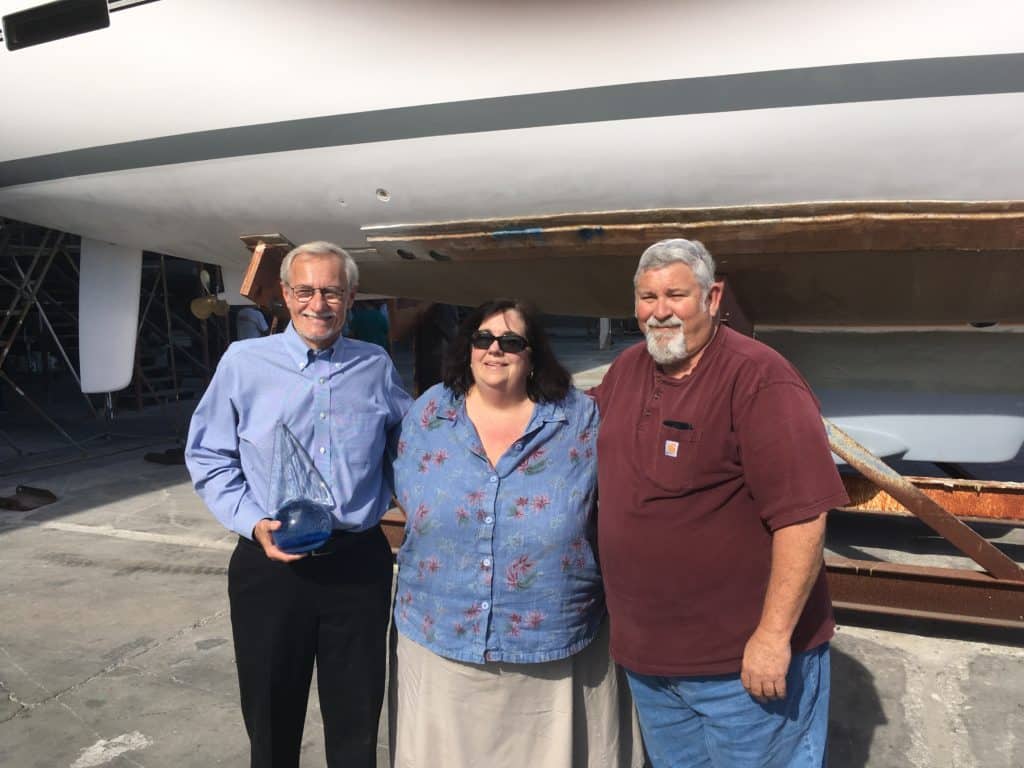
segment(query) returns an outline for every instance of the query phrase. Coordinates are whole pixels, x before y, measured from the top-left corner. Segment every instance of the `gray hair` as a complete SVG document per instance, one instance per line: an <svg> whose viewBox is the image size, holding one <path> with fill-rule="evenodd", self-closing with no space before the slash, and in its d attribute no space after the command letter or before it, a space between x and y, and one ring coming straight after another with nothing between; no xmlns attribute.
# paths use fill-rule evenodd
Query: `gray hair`
<svg viewBox="0 0 1024 768"><path fill-rule="evenodd" d="M706 299L715 280L715 263L712 256L700 241L678 238L662 240L648 247L641 256L633 281L635 289L642 274L651 270L663 268L675 263L684 263L691 269L702 290L702 296Z"/></svg>
<svg viewBox="0 0 1024 768"><path fill-rule="evenodd" d="M280 271L281 282L288 283L291 267L295 257L301 254L320 256L334 256L342 261L345 269L348 291L354 291L358 285L359 275L356 263L349 253L338 245L325 241L314 241L296 247L289 251L282 261Z"/></svg>

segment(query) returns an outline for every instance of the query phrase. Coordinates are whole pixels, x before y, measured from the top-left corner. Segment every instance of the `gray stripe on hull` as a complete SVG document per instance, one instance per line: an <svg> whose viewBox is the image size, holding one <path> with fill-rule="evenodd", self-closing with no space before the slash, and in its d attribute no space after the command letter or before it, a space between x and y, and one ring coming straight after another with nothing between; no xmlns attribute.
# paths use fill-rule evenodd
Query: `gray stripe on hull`
<svg viewBox="0 0 1024 768"><path fill-rule="evenodd" d="M861 102L1024 92L1024 53L864 63L604 86L395 108L211 130L114 144L0 162L0 188L54 179L147 167L278 152L438 136L657 117Z"/></svg>

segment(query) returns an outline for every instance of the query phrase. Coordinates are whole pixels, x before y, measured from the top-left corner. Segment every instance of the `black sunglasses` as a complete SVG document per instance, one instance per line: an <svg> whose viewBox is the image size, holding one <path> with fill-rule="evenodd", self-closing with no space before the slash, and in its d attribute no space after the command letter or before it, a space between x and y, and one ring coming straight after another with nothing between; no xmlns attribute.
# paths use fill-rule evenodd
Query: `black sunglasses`
<svg viewBox="0 0 1024 768"><path fill-rule="evenodd" d="M470 338L471 345L476 349L481 350L489 349L496 339L500 350L505 353L519 353L526 349L529 345L527 339L517 334L509 332L497 337L493 335L490 331L478 331L473 332Z"/></svg>

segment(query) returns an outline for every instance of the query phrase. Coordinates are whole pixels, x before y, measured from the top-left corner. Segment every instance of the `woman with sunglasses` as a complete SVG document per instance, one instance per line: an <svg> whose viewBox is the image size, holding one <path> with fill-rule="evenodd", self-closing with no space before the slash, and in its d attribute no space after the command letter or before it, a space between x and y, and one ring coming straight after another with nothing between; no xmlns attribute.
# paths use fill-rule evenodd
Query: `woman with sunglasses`
<svg viewBox="0 0 1024 768"><path fill-rule="evenodd" d="M406 416L394 466L397 497L407 515L406 538L400 551L394 622L398 635L391 676L391 728L393 764L401 768L424 767L633 768L644 761L627 686L609 657L604 597L594 551L597 411L591 401L572 387L569 373L556 359L534 312L513 300L493 300L478 307L463 322L445 358L443 382L425 391Z"/></svg>

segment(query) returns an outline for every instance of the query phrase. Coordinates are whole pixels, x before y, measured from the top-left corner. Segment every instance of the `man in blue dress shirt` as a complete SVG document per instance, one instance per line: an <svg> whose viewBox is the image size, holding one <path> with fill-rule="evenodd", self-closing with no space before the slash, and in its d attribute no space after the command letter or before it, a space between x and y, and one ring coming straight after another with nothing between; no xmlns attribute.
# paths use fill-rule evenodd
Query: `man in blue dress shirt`
<svg viewBox="0 0 1024 768"><path fill-rule="evenodd" d="M342 337L341 332L358 277L357 266L347 252L331 243L313 242L294 248L282 262L280 282L292 322L283 334L236 342L229 347L191 421L185 455L195 488L217 519L240 537L229 566L228 585L242 712L251 743L251 766L298 766L311 674L316 662L328 766L375 766L377 729L383 694L393 556L379 524L393 492L385 465L386 447L411 402L386 351L374 345ZM288 554L275 546L273 532L280 527L268 500L277 424L284 423L302 443L334 497L333 535L321 548L306 555Z"/></svg>

